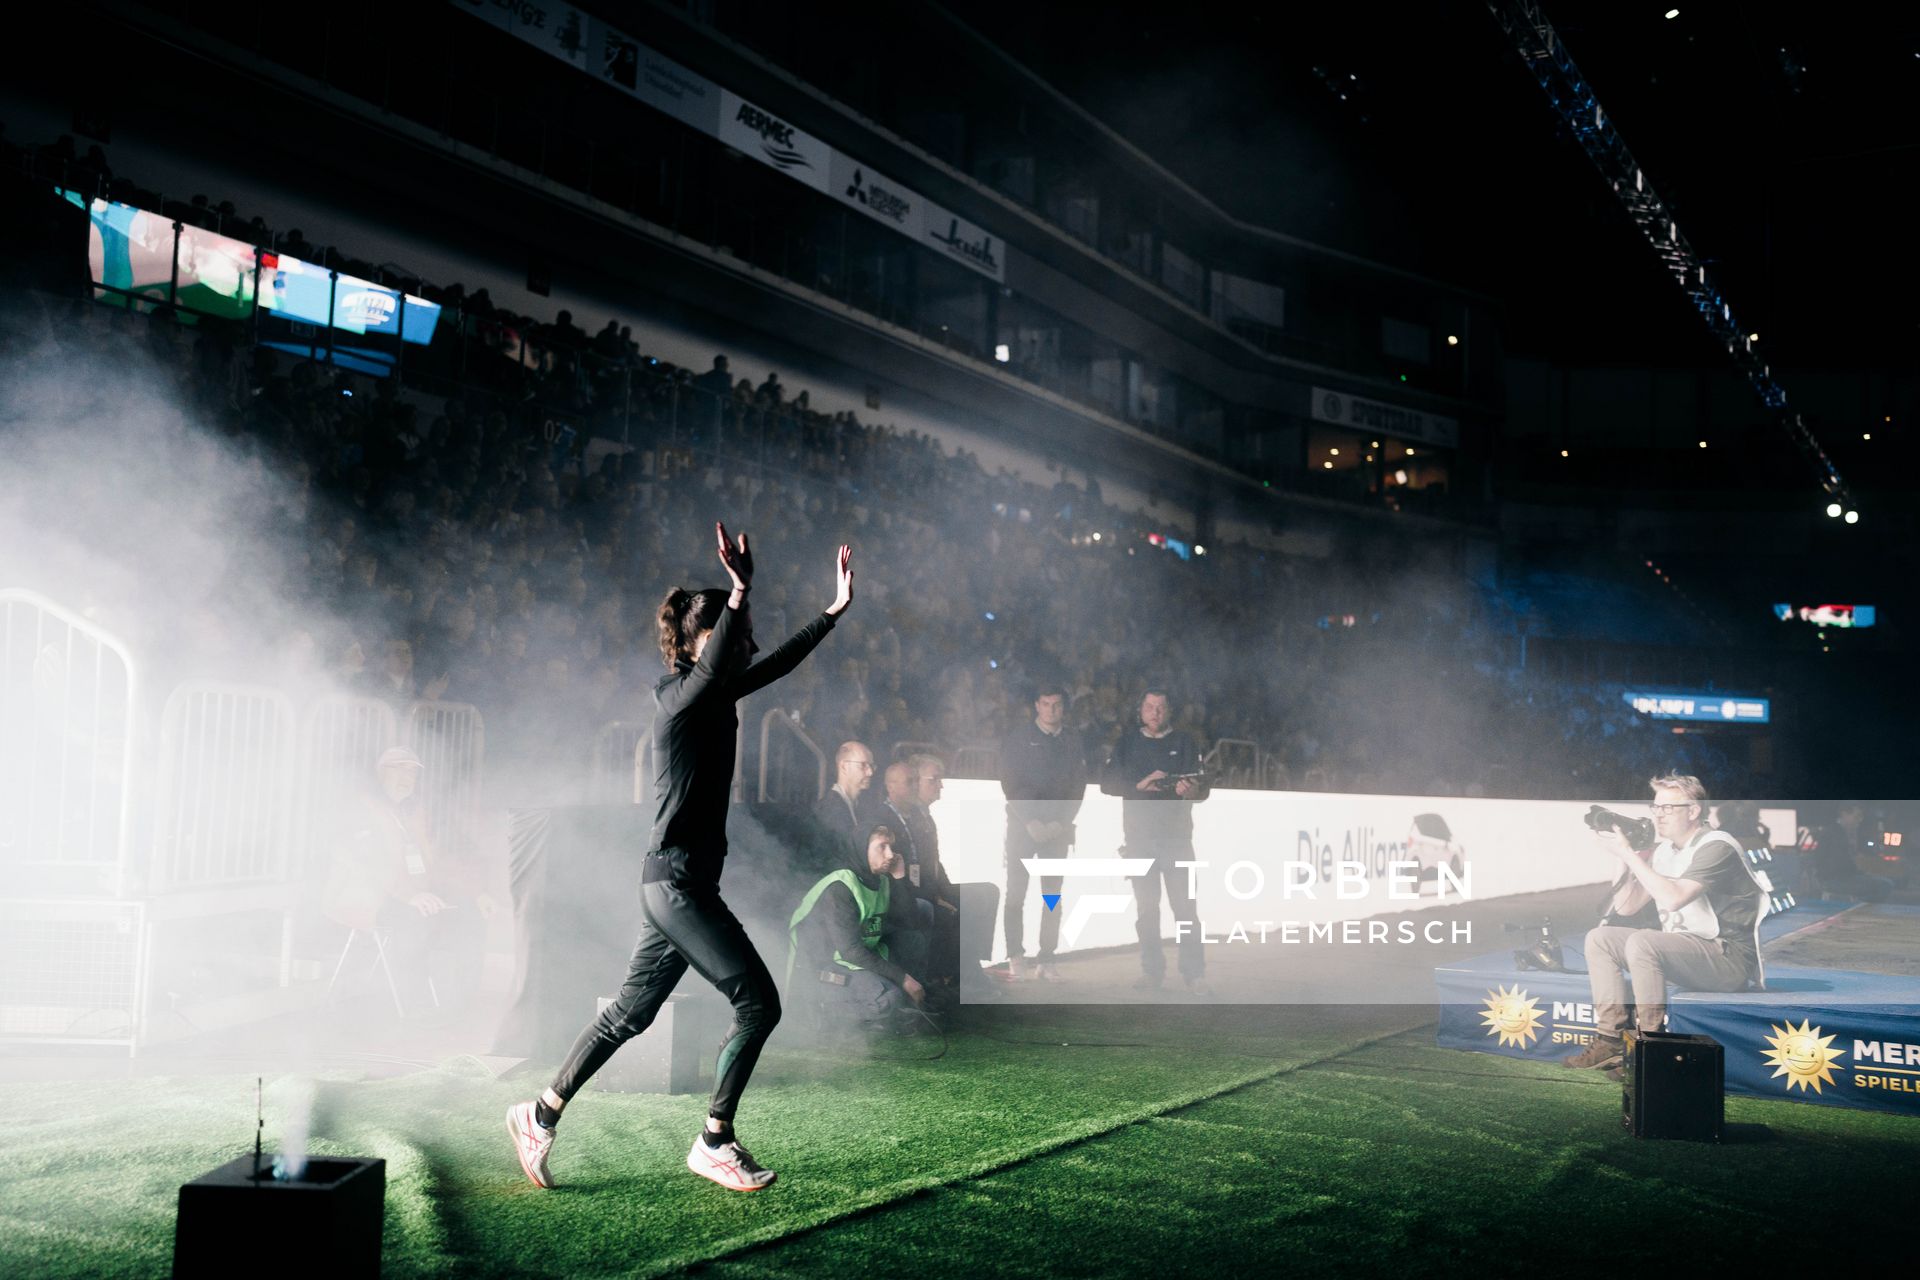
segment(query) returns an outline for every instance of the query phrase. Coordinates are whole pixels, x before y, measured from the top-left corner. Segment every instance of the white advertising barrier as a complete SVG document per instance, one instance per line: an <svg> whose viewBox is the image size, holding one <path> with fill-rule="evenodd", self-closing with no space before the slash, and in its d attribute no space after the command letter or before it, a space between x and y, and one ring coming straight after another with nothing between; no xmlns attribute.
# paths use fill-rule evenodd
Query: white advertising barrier
<svg viewBox="0 0 1920 1280"><path fill-rule="evenodd" d="M1281 942L1289 924L1303 943L1309 927L1476 900L1565 888L1609 880L1619 868L1582 824L1588 803L1217 790L1193 809L1195 860L1208 865L1191 870L1204 935L1224 941L1237 923L1255 946L1264 921L1269 944ZM1132 944L1136 940L1130 867L1123 867L1122 801L1090 787L1076 824L1076 841L1062 888L1061 952ZM949 779L934 813L940 829L942 862L955 882L983 881L1004 887L1005 800L997 782ZM1036 883L1026 904L1026 938L1036 939L1043 905ZM1171 905L1162 899L1161 937L1176 937ZM1606 804L1631 816L1645 816L1645 804ZM1429 941L1417 932L1411 940L1390 928L1389 943ZM1005 958L1003 935L997 924L993 959ZM1511 939L1486 937L1487 951L1511 944Z"/></svg>

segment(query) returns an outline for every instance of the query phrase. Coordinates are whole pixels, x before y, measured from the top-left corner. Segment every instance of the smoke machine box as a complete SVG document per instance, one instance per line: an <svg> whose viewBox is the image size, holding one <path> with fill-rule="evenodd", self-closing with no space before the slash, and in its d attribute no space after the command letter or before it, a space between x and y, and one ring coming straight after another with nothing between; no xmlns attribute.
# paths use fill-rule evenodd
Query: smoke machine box
<svg viewBox="0 0 1920 1280"><path fill-rule="evenodd" d="M263 1272L281 1279L378 1275L380 1267L385 1175L384 1159L322 1158L310 1160L300 1178L281 1180L272 1176L270 1159L259 1163L248 1154L183 1185L179 1190L173 1274L178 1279Z"/></svg>

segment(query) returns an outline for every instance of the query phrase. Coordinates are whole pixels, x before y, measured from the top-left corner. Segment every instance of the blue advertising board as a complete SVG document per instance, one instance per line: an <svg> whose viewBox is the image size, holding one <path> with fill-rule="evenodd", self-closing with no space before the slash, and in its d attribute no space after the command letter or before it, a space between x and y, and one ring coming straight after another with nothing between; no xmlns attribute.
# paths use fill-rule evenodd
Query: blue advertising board
<svg viewBox="0 0 1920 1280"><path fill-rule="evenodd" d="M1653 719L1722 723L1763 724L1770 722L1770 699L1715 693L1681 693L1629 691L1623 694L1623 700L1636 711Z"/></svg>

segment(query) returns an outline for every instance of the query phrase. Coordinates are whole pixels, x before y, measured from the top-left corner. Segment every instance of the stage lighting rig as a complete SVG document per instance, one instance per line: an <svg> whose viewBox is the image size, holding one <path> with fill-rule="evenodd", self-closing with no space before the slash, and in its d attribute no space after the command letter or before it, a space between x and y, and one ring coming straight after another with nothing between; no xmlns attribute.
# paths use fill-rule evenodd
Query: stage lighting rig
<svg viewBox="0 0 1920 1280"><path fill-rule="evenodd" d="M1660 198L1536 0L1488 0L1488 9L1579 144L1604 178L1650 248L1688 298L1765 406L1775 413L1783 428L1816 469L1823 490L1846 506L1848 523L1857 522L1856 501L1803 415L1788 408L1785 389L1772 378L1770 365L1754 352L1759 335L1739 324L1728 303L1709 279L1705 265L1678 227L1669 204ZM1795 63L1790 79L1805 69Z"/></svg>

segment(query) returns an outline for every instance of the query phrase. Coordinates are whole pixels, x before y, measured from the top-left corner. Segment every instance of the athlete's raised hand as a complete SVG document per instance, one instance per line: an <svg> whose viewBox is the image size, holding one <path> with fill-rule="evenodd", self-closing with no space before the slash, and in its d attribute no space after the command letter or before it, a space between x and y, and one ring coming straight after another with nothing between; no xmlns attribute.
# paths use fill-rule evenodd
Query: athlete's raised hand
<svg viewBox="0 0 1920 1280"><path fill-rule="evenodd" d="M836 596L833 603L826 611L828 615L837 618L850 606L853 596L853 573L850 567L851 546L843 543L838 550L836 564Z"/></svg>
<svg viewBox="0 0 1920 1280"><path fill-rule="evenodd" d="M730 577L736 592L745 592L750 585L753 572L753 563L747 536L744 532L738 536L737 545L731 541L723 523L715 522L719 558Z"/></svg>

